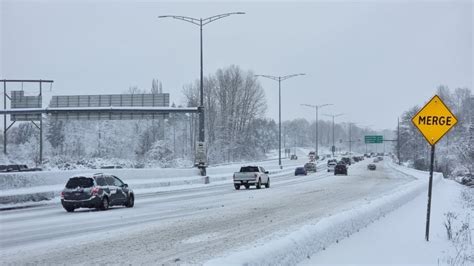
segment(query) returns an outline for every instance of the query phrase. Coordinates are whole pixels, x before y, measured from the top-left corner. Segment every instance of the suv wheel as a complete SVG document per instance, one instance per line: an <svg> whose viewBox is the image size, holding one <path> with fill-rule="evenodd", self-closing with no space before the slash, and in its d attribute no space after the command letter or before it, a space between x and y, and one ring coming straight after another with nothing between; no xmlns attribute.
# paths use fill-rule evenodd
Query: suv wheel
<svg viewBox="0 0 474 266"><path fill-rule="evenodd" d="M261 189L261 180L260 177L256 186L257 189Z"/></svg>
<svg viewBox="0 0 474 266"><path fill-rule="evenodd" d="M109 202L107 197L104 197L101 202L101 203L99 207L100 210L107 210L109 207Z"/></svg>
<svg viewBox="0 0 474 266"><path fill-rule="evenodd" d="M68 212L74 212L75 208L73 207L65 207L65 210Z"/></svg>
<svg viewBox="0 0 474 266"><path fill-rule="evenodd" d="M265 183L265 188L269 188L270 186L270 178L268 178L266 185Z"/></svg>
<svg viewBox="0 0 474 266"><path fill-rule="evenodd" d="M234 186L236 190L240 190L240 184L234 184Z"/></svg>
<svg viewBox="0 0 474 266"><path fill-rule="evenodd" d="M129 194L131 195L129 196L125 205L126 207L130 208L134 206L134 196L133 194Z"/></svg>

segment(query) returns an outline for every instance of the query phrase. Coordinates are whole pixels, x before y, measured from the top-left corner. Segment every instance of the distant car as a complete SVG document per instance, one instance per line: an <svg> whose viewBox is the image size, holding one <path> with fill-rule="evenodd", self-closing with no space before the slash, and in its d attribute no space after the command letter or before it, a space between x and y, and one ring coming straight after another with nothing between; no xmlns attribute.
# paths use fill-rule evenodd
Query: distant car
<svg viewBox="0 0 474 266"><path fill-rule="evenodd" d="M295 176L302 175L307 175L307 170L303 167L297 167L295 170Z"/></svg>
<svg viewBox="0 0 474 266"><path fill-rule="evenodd" d="M351 165L352 160L350 159L352 158L346 157L342 157L341 160L342 161L347 165Z"/></svg>
<svg viewBox="0 0 474 266"><path fill-rule="evenodd" d="M304 168L305 168L307 172L316 172L317 170L316 168L316 164L314 163L309 162L310 163L306 163L304 166Z"/></svg>
<svg viewBox="0 0 474 266"><path fill-rule="evenodd" d="M369 169L367 170L376 170L376 165L374 164L368 164L367 168Z"/></svg>
<svg viewBox="0 0 474 266"><path fill-rule="evenodd" d="M38 171L42 171L42 169L40 168L28 168L27 165L13 164L9 165L0 165L0 172L23 172Z"/></svg>
<svg viewBox="0 0 474 266"><path fill-rule="evenodd" d="M328 167L330 163L333 162L337 164L337 159L328 159L327 163Z"/></svg>
<svg viewBox="0 0 474 266"><path fill-rule="evenodd" d="M342 174L343 175L347 175L348 173L347 167L346 164L342 163L339 163L335 166L334 171L334 175Z"/></svg>
<svg viewBox="0 0 474 266"><path fill-rule="evenodd" d="M336 163L338 164L343 164L347 166L348 164L343 160L341 160Z"/></svg>
<svg viewBox="0 0 474 266"><path fill-rule="evenodd" d="M100 169L122 169L123 167L119 165L104 165L106 166L101 166Z"/></svg>
<svg viewBox="0 0 474 266"><path fill-rule="evenodd" d="M455 181L459 182L459 183L470 187L474 187L474 176L468 173L464 173L463 175L455 177Z"/></svg>
<svg viewBox="0 0 474 266"><path fill-rule="evenodd" d="M330 163L329 161L327 168L327 172L333 172L337 163L333 161L331 161Z"/></svg>
<svg viewBox="0 0 474 266"><path fill-rule="evenodd" d="M379 159L377 157L373 159L374 164L375 163L379 162Z"/></svg>
<svg viewBox="0 0 474 266"><path fill-rule="evenodd" d="M72 212L78 208L95 208L101 210L105 210L112 206L122 205L130 208L134 206L134 194L127 184L115 176L99 173L97 174L86 174L74 176L68 180L65 187L61 193L61 203L64 209L68 212Z"/></svg>
<svg viewBox="0 0 474 266"><path fill-rule="evenodd" d="M382 156L378 156L380 157L377 157L379 161L382 161L384 158Z"/></svg>
<svg viewBox="0 0 474 266"><path fill-rule="evenodd" d="M299 158L294 154L290 156L290 160L296 160Z"/></svg>

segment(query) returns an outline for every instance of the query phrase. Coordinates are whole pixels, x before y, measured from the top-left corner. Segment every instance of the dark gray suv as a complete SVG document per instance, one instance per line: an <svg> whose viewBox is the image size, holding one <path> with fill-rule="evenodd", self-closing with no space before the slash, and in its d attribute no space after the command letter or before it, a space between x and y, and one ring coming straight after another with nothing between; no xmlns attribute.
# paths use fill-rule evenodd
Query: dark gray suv
<svg viewBox="0 0 474 266"><path fill-rule="evenodd" d="M124 182L115 176L101 173L96 174L88 175L78 175L69 179L65 187L61 193L61 201L62 205L67 212L72 212L77 208L96 208L104 211L110 207L108 206L121 205L128 207L134 207L134 193Z"/></svg>

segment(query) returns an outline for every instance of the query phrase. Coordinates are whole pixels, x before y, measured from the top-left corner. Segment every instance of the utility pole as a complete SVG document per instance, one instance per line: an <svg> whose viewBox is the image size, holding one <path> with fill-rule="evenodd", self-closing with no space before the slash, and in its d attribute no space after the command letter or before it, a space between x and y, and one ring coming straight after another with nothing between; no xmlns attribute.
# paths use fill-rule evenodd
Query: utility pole
<svg viewBox="0 0 474 266"><path fill-rule="evenodd" d="M401 147L400 140L400 122L398 117L397 135L397 150L398 164L401 165L400 150L400 145Z"/></svg>
<svg viewBox="0 0 474 266"><path fill-rule="evenodd" d="M351 129L352 123L349 122L349 154L351 154L351 146L352 142L351 133Z"/></svg>
<svg viewBox="0 0 474 266"><path fill-rule="evenodd" d="M204 145L205 139L205 129L204 125L205 121L204 115L203 88L203 33L203 26L208 24L219 19L233 15L246 14L243 12L233 12L229 13L221 14L209 17L204 19L199 17L199 19L190 17L183 16L169 15L160 16L157 18L171 18L180 20L191 23L200 27L200 90L199 123L199 142ZM202 171L202 175L205 175L206 170L206 162L197 162L199 167Z"/></svg>
<svg viewBox="0 0 474 266"><path fill-rule="evenodd" d="M315 128L316 126L315 133L316 137L315 138L315 154L316 160L319 156L318 149L318 142L319 138L318 133L319 129L318 122L318 109L323 107L333 105L333 104L312 105L309 104L300 104L303 106L314 108L316 112L315 123Z"/></svg>
<svg viewBox="0 0 474 266"><path fill-rule="evenodd" d="M41 167L43 164L43 117L41 113L39 120L40 118L40 124L39 131L40 129L40 134L39 139L40 137L39 144L40 148L39 155L39 159ZM42 101L42 80L40 80L39 85L40 92L39 95L40 100Z"/></svg>
<svg viewBox="0 0 474 266"><path fill-rule="evenodd" d="M6 114L4 114L4 137L3 135L4 139L3 153L6 155L7 153L7 129ZM4 86L4 109L5 111L7 107L6 106L7 93L6 90L6 80L3 80Z"/></svg>
<svg viewBox="0 0 474 266"><path fill-rule="evenodd" d="M332 155L334 158L335 148L335 133L334 129L335 125L335 117L338 117L344 114L342 113L338 114L335 114L337 115L331 114L323 114L326 116L332 117L332 145L331 152L332 150Z"/></svg>
<svg viewBox="0 0 474 266"><path fill-rule="evenodd" d="M260 75L255 75L255 77L262 77L277 81L278 81L279 87L279 165L280 169L282 169L281 156L281 81L283 81L290 78L298 76L305 75L305 73L299 73L297 74L293 74L285 76L280 76Z"/></svg>

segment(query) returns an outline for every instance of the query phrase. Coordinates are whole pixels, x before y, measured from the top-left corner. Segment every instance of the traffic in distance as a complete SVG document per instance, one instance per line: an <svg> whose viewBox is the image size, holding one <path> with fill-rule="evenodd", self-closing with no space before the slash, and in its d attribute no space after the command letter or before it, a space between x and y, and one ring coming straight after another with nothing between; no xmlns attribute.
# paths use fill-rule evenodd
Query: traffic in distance
<svg viewBox="0 0 474 266"><path fill-rule="evenodd" d="M128 184L123 181L118 177L111 174L103 173L94 173L92 174L79 174L69 178L60 194L61 202L62 207L68 212L73 212L77 209L82 208L92 208L103 211L108 209L113 206L122 206L130 208L135 206L135 194ZM318 157L313 152L308 153L308 161L302 166L295 167L294 176L302 175L305 176L323 169L325 165L328 172L332 172L336 175L349 175L349 166L362 161L368 158L374 158L372 163L367 164L367 169L372 171L377 169L375 164L383 160L384 153L369 153L362 155L352 155L348 154L340 156L334 157L330 155L325 155ZM232 179L235 190L240 190L241 186L247 189L253 187L257 189L266 188L270 188L271 173L261 166L253 165L247 165L241 167L239 171L234 173Z"/></svg>

